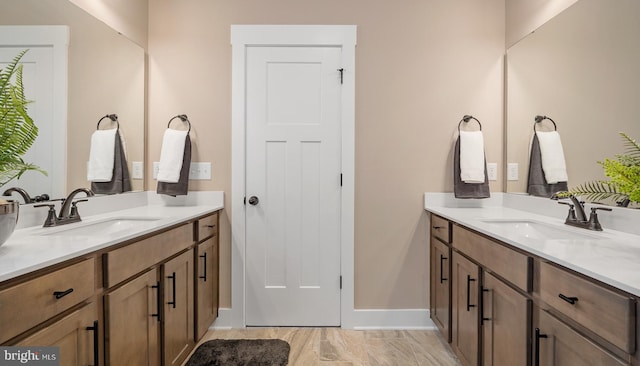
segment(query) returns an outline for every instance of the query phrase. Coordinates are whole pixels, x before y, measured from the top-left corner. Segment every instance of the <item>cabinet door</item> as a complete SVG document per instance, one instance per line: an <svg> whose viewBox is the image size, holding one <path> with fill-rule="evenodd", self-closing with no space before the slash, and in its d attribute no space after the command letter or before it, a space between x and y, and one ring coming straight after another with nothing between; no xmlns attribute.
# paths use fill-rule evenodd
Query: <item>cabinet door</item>
<svg viewBox="0 0 640 366"><path fill-rule="evenodd" d="M591 341L575 331L567 325L544 311L539 311L539 323L534 332L534 366L559 366L570 365L593 366L626 365L628 364L620 360L607 352Z"/></svg>
<svg viewBox="0 0 640 366"><path fill-rule="evenodd" d="M516 366L528 364L529 354L528 348L530 337L531 301L486 271L483 275L483 285L481 295L481 301L482 307L481 311L482 335L482 348L483 366L493 365L497 366L506 365Z"/></svg>
<svg viewBox="0 0 640 366"><path fill-rule="evenodd" d="M165 365L180 365L194 346L194 317L193 312L194 308L193 263L193 251L187 251L164 264L162 270L163 275L164 297L163 352Z"/></svg>
<svg viewBox="0 0 640 366"><path fill-rule="evenodd" d="M452 261L452 347L462 364L466 366L475 366L479 364L479 328L480 328L478 312L479 288L479 267L456 252L453 252Z"/></svg>
<svg viewBox="0 0 640 366"><path fill-rule="evenodd" d="M82 366L99 364L98 349L98 316L95 303L91 303L75 311L49 326L27 338L17 343L18 346L30 346L59 347L59 357L58 361L60 365L73 365Z"/></svg>
<svg viewBox="0 0 640 366"><path fill-rule="evenodd" d="M217 237L213 237L200 244L197 246L196 271L196 276L195 280L197 284L196 289L196 327L195 340L196 342L203 337L209 327L217 317L218 309L218 248Z"/></svg>
<svg viewBox="0 0 640 366"><path fill-rule="evenodd" d="M160 298L158 294L160 284L157 280L157 270L151 270L113 291L105 296L105 318L106 322L105 343L106 365L142 365L156 366L160 364L159 341L160 337L159 326L159 313L161 309Z"/></svg>
<svg viewBox="0 0 640 366"><path fill-rule="evenodd" d="M438 327L447 342L451 341L450 327L451 317L451 295L450 260L451 262L450 248L434 237L431 237L431 251L430 255L431 259L431 297L431 318Z"/></svg>

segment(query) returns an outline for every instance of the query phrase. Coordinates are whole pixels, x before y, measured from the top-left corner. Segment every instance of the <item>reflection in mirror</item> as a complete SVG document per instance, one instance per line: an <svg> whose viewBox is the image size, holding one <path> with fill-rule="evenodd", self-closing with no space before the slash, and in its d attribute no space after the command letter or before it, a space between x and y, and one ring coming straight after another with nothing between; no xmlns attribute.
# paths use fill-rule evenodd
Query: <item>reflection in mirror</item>
<svg viewBox="0 0 640 366"><path fill-rule="evenodd" d="M506 129L507 163L517 163L519 167L519 181L507 181L506 192L519 193L526 192L530 142L533 134L534 119L536 115L546 115L552 117L561 136L566 161L569 187L573 187L589 181L606 179L602 168L597 162L624 152L624 144L618 132L624 132L636 139L640 139L640 45L638 38L640 27L637 17L640 12L640 2L633 0L580 0L512 47L507 52L507 120Z"/></svg>
<svg viewBox="0 0 640 366"><path fill-rule="evenodd" d="M143 49L67 0L4 0L0 20L0 25L67 25L69 30L67 96L67 119L54 121L53 129L59 128L66 123L67 137L48 142L61 152L59 156L67 158L59 164L65 169L66 184L57 192L28 192L33 195L47 193L54 198L63 197L74 188L91 186L86 177L91 136L99 119L108 114L117 114L125 146L128 168L132 172L132 162L144 162L144 73L145 57ZM132 179L133 191L144 189L144 179ZM39 173L29 172L16 182L17 186ZM38 139L53 139L50 134L40 134Z"/></svg>

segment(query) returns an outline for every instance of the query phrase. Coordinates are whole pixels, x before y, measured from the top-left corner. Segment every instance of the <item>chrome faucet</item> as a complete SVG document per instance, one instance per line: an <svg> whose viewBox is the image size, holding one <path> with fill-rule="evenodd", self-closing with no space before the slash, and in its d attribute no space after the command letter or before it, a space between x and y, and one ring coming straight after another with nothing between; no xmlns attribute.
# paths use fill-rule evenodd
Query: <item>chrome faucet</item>
<svg viewBox="0 0 640 366"><path fill-rule="evenodd" d="M567 195L566 192L558 192L551 197L551 199L557 200L561 197L568 197L572 203L564 202L557 202L560 204L564 204L569 206L569 211L564 224L596 231L603 231L602 227L598 219L597 212L599 210L608 211L612 211L612 208L600 207L591 207L591 212L589 218L587 219L584 207L584 202L578 200L574 195L570 194Z"/></svg>
<svg viewBox="0 0 640 366"><path fill-rule="evenodd" d="M87 201L87 199L73 201L74 197L79 193L84 192L88 198L95 195L91 190L84 188L78 188L73 191L64 199L62 199L63 203L61 207L59 215L56 215L54 204L43 204L33 206L35 207L48 207L49 209L48 215L43 226L46 227L50 227L82 221L77 209L77 203Z"/></svg>

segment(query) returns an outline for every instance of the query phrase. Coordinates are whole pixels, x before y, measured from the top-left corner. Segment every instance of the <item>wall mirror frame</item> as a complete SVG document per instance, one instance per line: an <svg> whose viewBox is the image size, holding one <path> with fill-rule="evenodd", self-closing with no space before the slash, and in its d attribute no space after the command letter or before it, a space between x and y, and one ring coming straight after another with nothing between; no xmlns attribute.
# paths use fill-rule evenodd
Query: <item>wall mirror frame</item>
<svg viewBox="0 0 640 366"><path fill-rule="evenodd" d="M67 111L66 120L56 119L58 130L66 128L66 138L58 138L51 142L64 158L57 166L64 171L65 183L54 192L29 192L32 196L47 193L53 198L63 197L72 190L79 187L90 187L87 177L87 162L89 158L90 140L100 118L108 114L118 114L120 132L124 139L128 166L131 174L133 162L144 162L145 148L145 50L68 0L6 0L0 15L0 26L62 25L68 27L69 33L66 107ZM134 191L145 190L143 177L130 180ZM19 180L12 182L12 186L19 186L38 172L28 172ZM56 138L48 134L39 134L38 140ZM102 123L100 129L116 127ZM11 187L7 184L3 189ZM56 130L56 125L51 127Z"/></svg>
<svg viewBox="0 0 640 366"><path fill-rule="evenodd" d="M637 16L640 12L640 2L633 0L579 0L511 47L506 51L506 119L505 128L506 164L515 163L519 164L519 181L505 181L505 191L509 193L523 193L527 191L527 179L530 147L535 115L547 115L555 121L562 139L570 188L590 181L606 179L602 168L597 162L624 152L624 144L619 132L624 132L636 139L640 139L640 45L637 39L640 29Z"/></svg>

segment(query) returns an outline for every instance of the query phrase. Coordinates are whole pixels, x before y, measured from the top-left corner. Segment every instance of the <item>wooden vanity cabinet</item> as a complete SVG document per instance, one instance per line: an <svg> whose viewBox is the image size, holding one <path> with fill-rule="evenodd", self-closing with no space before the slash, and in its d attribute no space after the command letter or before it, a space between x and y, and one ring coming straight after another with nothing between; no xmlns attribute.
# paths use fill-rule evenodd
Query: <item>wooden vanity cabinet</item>
<svg viewBox="0 0 640 366"><path fill-rule="evenodd" d="M532 286L531 276L532 258L481 235L454 224L452 230L452 341L451 346L462 364L466 366L485 365L503 366L529 365L531 352L530 343L530 331L532 304L528 291Z"/></svg>
<svg viewBox="0 0 640 366"><path fill-rule="evenodd" d="M195 250L195 276L194 281L196 285L195 314L195 340L197 341L202 338L208 329L218 316L219 296L219 243L218 228L219 222L218 213L214 214L198 220L196 224L195 239L197 243Z"/></svg>
<svg viewBox="0 0 640 366"><path fill-rule="evenodd" d="M534 332L534 366L562 366L566 365L595 366L613 366L628 365L630 364L617 358L605 350L596 343L576 331L560 320L543 310L538 309L538 320Z"/></svg>
<svg viewBox="0 0 640 366"><path fill-rule="evenodd" d="M437 326L447 342L451 342L451 333L450 329L451 321L451 272L450 221L431 214L430 258L430 316L432 320Z"/></svg>
<svg viewBox="0 0 640 366"><path fill-rule="evenodd" d="M195 344L193 336L194 332L194 290L193 281L194 271L193 267L194 261L192 251L187 251L162 265L161 272L164 283L163 288L164 296L163 307L163 353L164 365L181 365Z"/></svg>
<svg viewBox="0 0 640 366"><path fill-rule="evenodd" d="M480 321L479 312L480 268L475 264L457 252L453 252L452 257L452 338L451 346L461 363L466 366L476 366L480 364Z"/></svg>

